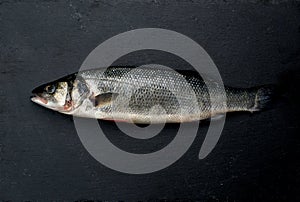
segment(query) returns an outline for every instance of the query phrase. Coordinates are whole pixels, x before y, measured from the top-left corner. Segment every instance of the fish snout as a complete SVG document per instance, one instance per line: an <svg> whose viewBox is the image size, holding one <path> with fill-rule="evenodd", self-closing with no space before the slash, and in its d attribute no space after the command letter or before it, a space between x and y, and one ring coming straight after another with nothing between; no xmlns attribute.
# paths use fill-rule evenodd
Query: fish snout
<svg viewBox="0 0 300 202"><path fill-rule="evenodd" d="M48 101L48 100L44 98L39 94L34 94L30 96L31 101L33 101L33 102L44 106L47 105Z"/></svg>

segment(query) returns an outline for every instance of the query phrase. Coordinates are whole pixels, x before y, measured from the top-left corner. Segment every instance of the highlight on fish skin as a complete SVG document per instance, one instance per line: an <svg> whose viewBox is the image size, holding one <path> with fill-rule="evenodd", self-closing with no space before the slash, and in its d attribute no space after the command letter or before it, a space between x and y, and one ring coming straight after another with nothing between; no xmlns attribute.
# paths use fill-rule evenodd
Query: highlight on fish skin
<svg viewBox="0 0 300 202"><path fill-rule="evenodd" d="M212 87L211 91L214 95L215 101L211 102L209 92L205 83L197 72L186 70L177 72L164 69L154 68L150 66L141 68L121 67L115 67L92 69L72 74L40 86L33 90L31 100L36 103L44 107L66 114L81 117L130 122L146 124L151 123L173 122L174 123L187 122L206 119L221 114L229 112L242 111L254 112L259 111L267 107L272 99L274 89L272 85L267 85L259 87L245 88L238 88L225 86L227 101L226 105L218 98L222 94L221 89L217 83L213 81L209 81ZM165 110L150 110L157 105L161 106ZM195 98L198 107L193 106L191 101ZM134 68L134 74L130 73Z"/></svg>

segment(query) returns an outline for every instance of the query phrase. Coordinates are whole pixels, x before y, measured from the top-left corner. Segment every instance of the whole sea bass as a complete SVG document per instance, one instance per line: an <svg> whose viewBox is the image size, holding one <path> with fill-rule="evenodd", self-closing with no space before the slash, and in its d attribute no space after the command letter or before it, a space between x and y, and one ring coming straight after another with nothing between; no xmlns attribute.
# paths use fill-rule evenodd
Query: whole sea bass
<svg viewBox="0 0 300 202"><path fill-rule="evenodd" d="M227 102L224 104L220 85L210 79L210 91L200 75L194 71L185 70L176 72L168 69L149 67L140 68L122 67L113 67L88 70L72 74L52 82L39 86L32 91L33 95L31 99L32 101L45 107L62 113L82 117L140 123L185 122L206 119L223 113L237 111L258 111L266 107L270 101L273 93L273 86L266 86L256 87L244 89L242 88L225 87ZM212 98L214 98L211 103L209 92L213 94Z"/></svg>

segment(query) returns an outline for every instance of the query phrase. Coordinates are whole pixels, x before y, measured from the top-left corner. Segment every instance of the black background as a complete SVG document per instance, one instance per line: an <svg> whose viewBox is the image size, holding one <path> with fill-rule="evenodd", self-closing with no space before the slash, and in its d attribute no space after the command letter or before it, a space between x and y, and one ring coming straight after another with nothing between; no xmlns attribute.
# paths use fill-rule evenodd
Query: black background
<svg viewBox="0 0 300 202"><path fill-rule="evenodd" d="M84 199L118 201L176 200L239 201L299 201L299 132L299 101L297 97L298 89L300 54L300 3L281 1L207 1L202 2L186 1L130 0L126 1L26 1L5 1L0 1L0 154L0 200L66 200L71 201ZM247 87L271 83L278 83L288 92L284 102L270 110L256 114L240 113L228 116L223 133L215 149L205 160L196 159L208 124L201 124L199 134L190 149L178 162L167 168L158 172L144 175L129 175L110 170L93 159L83 147L76 133L71 117L48 110L33 104L29 98L32 88L46 82L77 71L85 58L100 43L117 34L134 29L148 27L156 27L174 30L188 36L204 47L218 67L225 84L233 86ZM117 63L123 65L136 65L145 63L161 63L180 68L181 61L169 55L161 57L161 53L151 52L134 53L120 59ZM116 130L114 124L100 121L116 145L125 145L133 151L144 149L141 144L128 144L122 135L113 135ZM163 146L172 140L173 126L168 125L165 133L156 139L154 145Z"/></svg>

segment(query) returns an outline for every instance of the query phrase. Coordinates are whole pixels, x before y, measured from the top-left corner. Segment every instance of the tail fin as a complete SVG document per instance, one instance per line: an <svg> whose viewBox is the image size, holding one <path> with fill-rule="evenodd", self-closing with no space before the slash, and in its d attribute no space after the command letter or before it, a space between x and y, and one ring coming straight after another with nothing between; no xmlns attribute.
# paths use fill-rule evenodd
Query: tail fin
<svg viewBox="0 0 300 202"><path fill-rule="evenodd" d="M251 111L260 111L262 110L271 108L273 102L275 98L276 93L275 89L276 91L275 85L266 85L256 88L255 102L254 105L251 109Z"/></svg>

